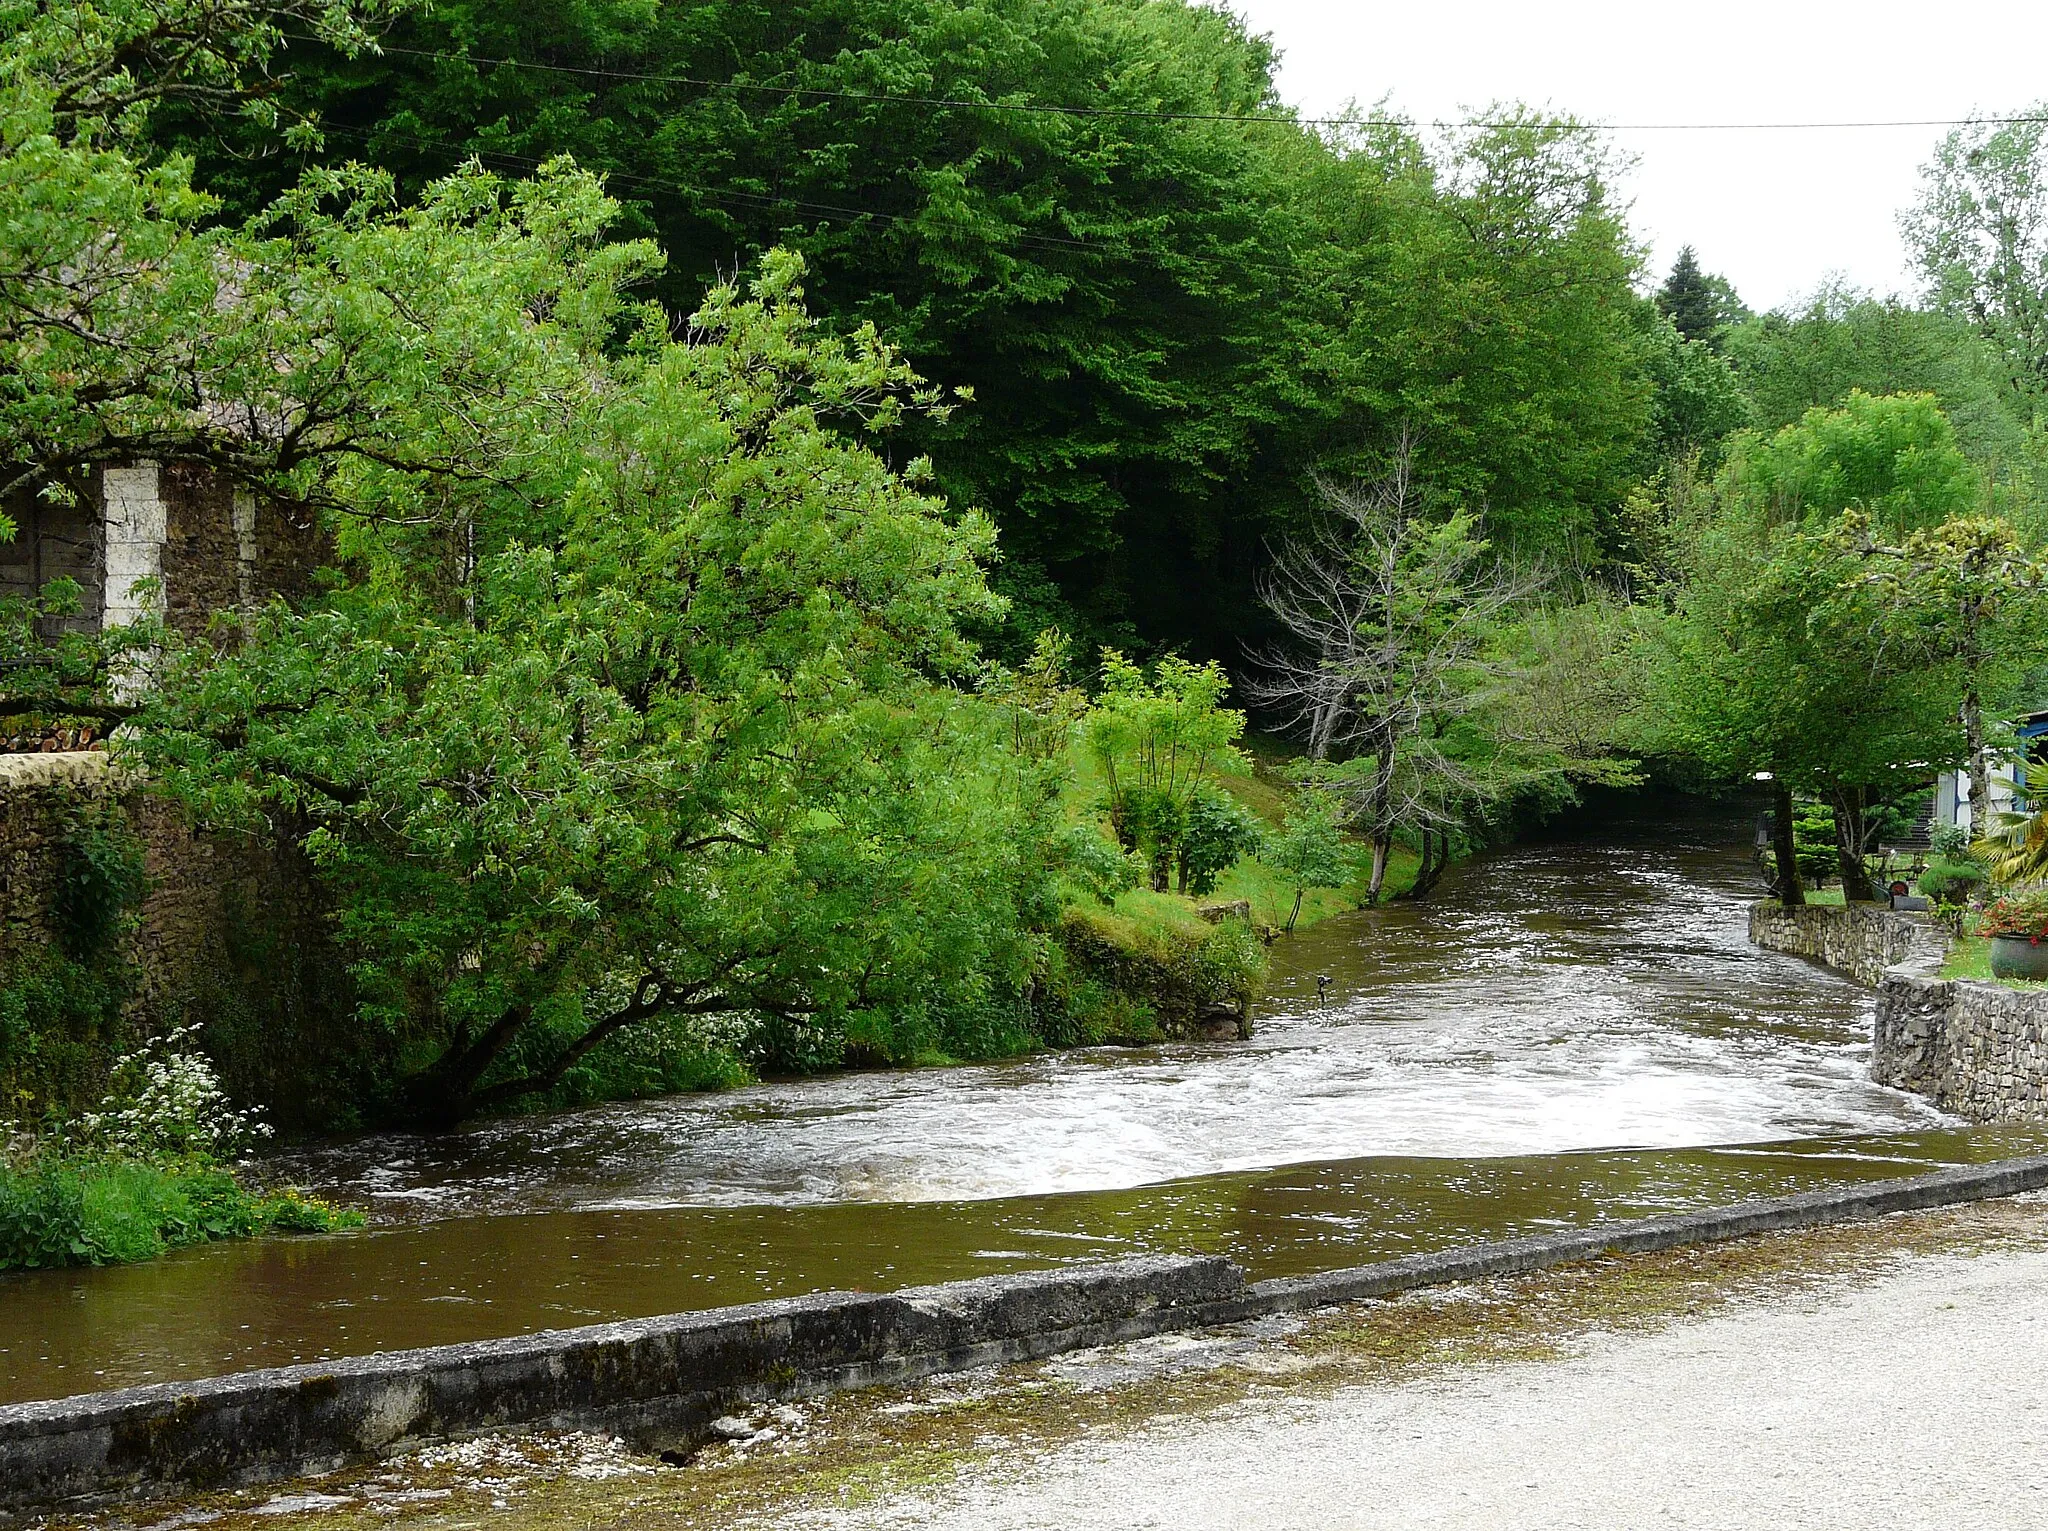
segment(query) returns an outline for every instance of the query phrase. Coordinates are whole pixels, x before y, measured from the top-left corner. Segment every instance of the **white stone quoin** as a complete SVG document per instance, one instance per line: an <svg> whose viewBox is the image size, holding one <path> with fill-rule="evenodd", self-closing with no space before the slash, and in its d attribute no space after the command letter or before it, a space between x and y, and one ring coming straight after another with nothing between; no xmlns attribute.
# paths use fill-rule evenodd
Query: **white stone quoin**
<svg viewBox="0 0 2048 1531"><path fill-rule="evenodd" d="M103 469L105 554L103 623L106 628L131 624L146 614L145 600L135 587L145 581L161 581L163 549L167 538L167 514L160 490L160 468L155 464Z"/></svg>
<svg viewBox="0 0 2048 1531"><path fill-rule="evenodd" d="M239 602L245 608L253 608L257 603L257 580L259 551L257 537L257 510L255 497L249 490L237 488L233 494L231 515L237 550L237 577Z"/></svg>

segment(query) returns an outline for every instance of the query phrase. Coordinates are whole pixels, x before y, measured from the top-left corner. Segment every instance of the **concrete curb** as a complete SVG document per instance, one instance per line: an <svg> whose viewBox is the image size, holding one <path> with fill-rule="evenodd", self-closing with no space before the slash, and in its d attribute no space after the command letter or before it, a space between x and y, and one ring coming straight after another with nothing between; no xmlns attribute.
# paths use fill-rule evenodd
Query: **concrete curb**
<svg viewBox="0 0 2048 1531"><path fill-rule="evenodd" d="M525 1427L595 1427L652 1447L693 1438L734 1403L821 1393L1411 1290L1557 1266L1608 1254L1643 1252L2003 1196L2048 1186L2048 1155L1716 1209L1420 1255L1325 1274L1247 1284L1242 1269L1222 1257L1151 1257L876 1294L831 1293L737 1307L0 1407L0 1510L22 1510L287 1478L449 1437Z"/></svg>

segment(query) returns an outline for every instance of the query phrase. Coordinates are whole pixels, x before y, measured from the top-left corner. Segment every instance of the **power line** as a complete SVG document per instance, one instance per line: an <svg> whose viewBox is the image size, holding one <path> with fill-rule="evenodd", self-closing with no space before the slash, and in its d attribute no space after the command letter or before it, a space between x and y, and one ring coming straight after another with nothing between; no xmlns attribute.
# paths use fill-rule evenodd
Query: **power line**
<svg viewBox="0 0 2048 1531"><path fill-rule="evenodd" d="M1088 107L1039 102L995 101L765 84L685 75L555 64L380 44L378 52L449 62L642 83L667 84L806 99L1074 117L1238 124L1282 124L1312 127L1470 129L1494 125L1496 119L1478 118L1417 120L1398 117L1302 117L1278 110L1267 113L1211 113L1125 107ZM1576 124L1595 131L1692 132L1803 131L1952 128L1979 124L1996 126L2048 124L2048 114L2017 114L1960 118L1754 121L1748 122L1649 122ZM318 43L315 37L295 37L299 41Z"/></svg>

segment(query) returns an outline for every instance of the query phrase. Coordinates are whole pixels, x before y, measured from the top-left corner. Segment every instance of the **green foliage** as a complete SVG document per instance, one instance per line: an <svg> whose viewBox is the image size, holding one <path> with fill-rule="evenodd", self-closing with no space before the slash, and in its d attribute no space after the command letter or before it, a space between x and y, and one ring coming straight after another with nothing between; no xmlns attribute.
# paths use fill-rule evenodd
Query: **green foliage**
<svg viewBox="0 0 2048 1531"><path fill-rule="evenodd" d="M1343 837L1336 807L1327 793L1304 790L1290 806L1284 829L1269 840L1264 858L1293 884L1294 896L1284 931L1292 932L1307 891L1317 888L1340 888L1349 883L1356 872L1356 859Z"/></svg>
<svg viewBox="0 0 2048 1531"><path fill-rule="evenodd" d="M2008 385L1999 354L1964 318L1828 285L1800 309L1770 313L1733 328L1724 346L1761 429L1768 433L1798 423L1811 409L1838 409L1856 390L1875 397L1897 394L1929 393L1955 428L1957 444L1978 464L2006 474L2028 459L2030 414Z"/></svg>
<svg viewBox="0 0 2048 1531"><path fill-rule="evenodd" d="M1753 409L1742 382L1724 354L1704 340L1686 338L1668 321L1651 326L1645 344L1645 370L1654 390L1651 427L1653 455L1659 463L1686 456L1697 457L1709 473L1718 462L1721 443L1733 433L1753 423Z"/></svg>
<svg viewBox="0 0 2048 1531"><path fill-rule="evenodd" d="M153 1259L173 1249L214 1240L272 1233L313 1233L362 1226L362 1215L289 1190L264 1195L249 1191L225 1168L41 1156L24 1165L0 1163L0 1271L63 1266L113 1264Z"/></svg>
<svg viewBox="0 0 2048 1531"><path fill-rule="evenodd" d="M1807 802L1798 804L1793 826L1796 866L1799 875L1817 887L1836 870L1838 851L1837 825L1834 810L1826 804Z"/></svg>
<svg viewBox="0 0 2048 1531"><path fill-rule="evenodd" d="M1204 898L1214 892L1218 877L1247 856L1258 854L1264 838L1263 826L1258 817L1226 793L1213 788L1196 790L1188 800L1182 835L1176 851L1177 885L1180 892Z"/></svg>
<svg viewBox="0 0 2048 1531"><path fill-rule="evenodd" d="M20 952L0 970L0 1115L26 1122L63 1116L98 1099L122 1031L122 1009L132 994L135 977L133 966L124 962L81 963L51 949Z"/></svg>
<svg viewBox="0 0 2048 1531"><path fill-rule="evenodd" d="M1969 832L1955 823L1938 824L1930 834L1930 849L1935 858L1952 861L1966 858L1969 846Z"/></svg>
<svg viewBox="0 0 2048 1531"><path fill-rule="evenodd" d="M1146 858L1154 890L1164 892L1177 864L1184 893L1199 863L1209 881L1252 847L1253 828L1224 808L1204 786L1215 771L1244 764L1233 746L1244 729L1244 714L1221 705L1229 683L1219 663L1198 664L1170 655L1147 670L1110 648L1102 654L1102 689L1082 728L1085 744L1107 787L1104 809L1119 845ZM1198 825L1194 803L1202 795L1210 799ZM1198 847L1189 847L1190 836L1201 837Z"/></svg>
<svg viewBox="0 0 2048 1531"><path fill-rule="evenodd" d="M223 1159L268 1130L248 1114L230 1108L207 1061L188 1049L189 1033L170 1033L115 1061L112 1090L95 1111L61 1134L18 1140L0 1160L0 1270L149 1260L184 1245L271 1232L312 1232L362 1225L361 1214L328 1205L290 1188L263 1194L247 1188Z"/></svg>
<svg viewBox="0 0 2048 1531"><path fill-rule="evenodd" d="M1726 279L1703 272L1692 245L1682 246L1666 279L1656 295L1656 305L1686 342L1716 344L1728 326L1747 315Z"/></svg>
<svg viewBox="0 0 2048 1531"><path fill-rule="evenodd" d="M109 957L115 942L126 929L148 888L142 848L121 805L117 802L75 811L66 824L52 910L58 938L66 956L84 963Z"/></svg>
<svg viewBox="0 0 2048 1531"><path fill-rule="evenodd" d="M1638 351L1634 248L1609 190L1614 175L1596 131L1515 110L1440 144L1386 125L1324 135L1295 123L1276 97L1271 46L1231 13L1205 5L1098 0L754 0L708 7L436 0L407 9L381 56L297 45L282 99L328 127L316 160L378 165L410 199L466 162L526 167L571 154L623 200L620 236L656 239L671 259L648 289L679 314L725 274L783 246L804 256L821 319L842 335L870 322L929 378L973 391L975 408L905 423L903 455L929 454L948 500L986 508L1002 527L1006 557L994 579L1017 607L1001 649L1014 656L1046 625L1144 652L1178 643L1217 653L1254 626L1249 587L1264 540L1308 508L1312 464L1353 471L1359 444L1415 423L1435 474L1458 494L1493 507L1503 540L1533 551L1585 547L1633 473L1651 400ZM287 191L303 160L211 115L177 109L160 117L161 138L199 157L199 181L251 218Z"/></svg>
<svg viewBox="0 0 2048 1531"><path fill-rule="evenodd" d="M1035 998L1035 1030L1055 1046L1118 1041L1141 1042L1181 1033L1205 1013L1227 1008L1244 1014L1262 991L1267 970L1266 949L1246 922L1230 917L1212 926L1190 916L1171 920L1095 911L1068 910L1058 930L1059 959Z"/></svg>
<svg viewBox="0 0 2048 1531"><path fill-rule="evenodd" d="M1973 861L1946 859L1933 859L1917 880L1919 891L1937 904L1962 904L1986 882L1988 874L1983 866Z"/></svg>
<svg viewBox="0 0 2048 1531"><path fill-rule="evenodd" d="M1851 509L1863 514L1884 531L1899 534L1933 525L1973 509L1978 499L1978 475L1956 444L1953 430L1934 397L1926 394L1872 396L1854 389L1838 408L1809 410L1800 421L1769 436L1749 436L1732 443L1719 487L1724 503L1747 511L1761 526L1815 525Z"/></svg>
<svg viewBox="0 0 2048 1531"><path fill-rule="evenodd" d="M1976 120L1945 135L1927 169L1920 198L1902 221L1905 234L1936 300L1945 311L1973 325L1998 349L2010 382L2021 393L2037 398L2048 377L2048 219L2048 142L2041 108L2002 121Z"/></svg>

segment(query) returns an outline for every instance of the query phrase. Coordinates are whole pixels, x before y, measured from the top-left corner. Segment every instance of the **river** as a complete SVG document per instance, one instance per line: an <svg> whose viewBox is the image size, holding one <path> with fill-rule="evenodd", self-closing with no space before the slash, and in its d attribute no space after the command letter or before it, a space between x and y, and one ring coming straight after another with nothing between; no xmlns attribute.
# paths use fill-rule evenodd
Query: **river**
<svg viewBox="0 0 2048 1531"><path fill-rule="evenodd" d="M1314 1270L1468 1241L1899 1174L2036 1148L2034 1133L1962 1129L1919 1100L1868 1082L1869 993L1813 964L1750 947L1743 908L1755 889L1739 812L1696 807L1650 811L1484 856L1456 870L1430 903L1339 916L1275 945L1273 989L1251 1042L1088 1050L978 1067L846 1075L487 1123L454 1134L363 1137L278 1156L268 1172L370 1208L373 1227L359 1234L213 1245L143 1266L0 1277L0 1402L702 1307L832 1287L882 1288L1152 1250L1227 1252L1258 1276Z"/></svg>

